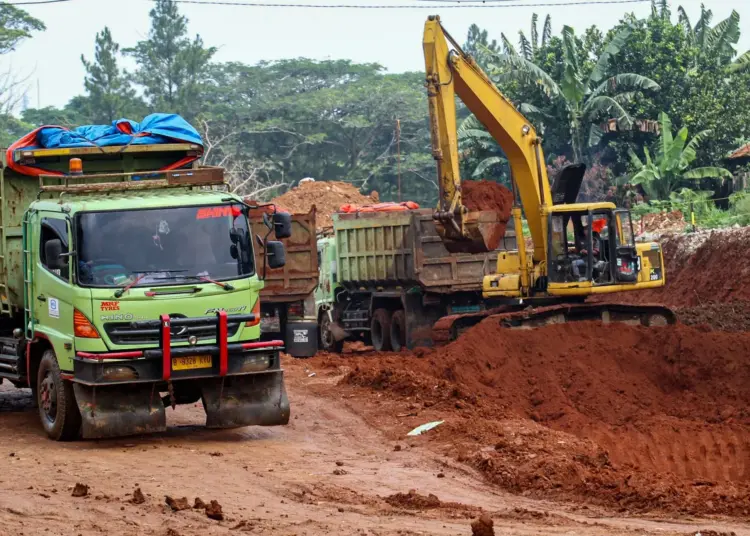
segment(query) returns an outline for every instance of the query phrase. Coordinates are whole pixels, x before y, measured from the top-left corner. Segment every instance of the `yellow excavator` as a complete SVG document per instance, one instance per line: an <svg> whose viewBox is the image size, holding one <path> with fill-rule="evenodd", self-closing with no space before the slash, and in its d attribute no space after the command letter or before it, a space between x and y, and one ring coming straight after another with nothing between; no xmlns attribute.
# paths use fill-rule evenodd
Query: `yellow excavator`
<svg viewBox="0 0 750 536"><path fill-rule="evenodd" d="M436 340L454 338L458 331L490 314L497 314L505 325L522 327L584 319L595 319L657 325L675 322L675 316L667 307L647 305L624 305L604 302L584 303L588 296L661 287L666 283L663 256L659 243L636 243L630 212L608 202L576 203L586 165L573 164L563 168L550 187L541 140L533 126L497 88L469 54L465 53L443 27L438 16L430 16L425 25L423 41L433 157L438 161L439 205L434 214L437 229L447 249L452 252L478 253L495 251L501 242L505 223L500 215L491 211L471 211L462 204L457 135L456 100L457 95L498 143L509 162L514 203L511 214L517 237L517 251L498 250L496 273L484 277L483 297L487 307L484 312L449 316L440 320L433 329ZM521 216L525 216L533 246L527 250Z"/></svg>

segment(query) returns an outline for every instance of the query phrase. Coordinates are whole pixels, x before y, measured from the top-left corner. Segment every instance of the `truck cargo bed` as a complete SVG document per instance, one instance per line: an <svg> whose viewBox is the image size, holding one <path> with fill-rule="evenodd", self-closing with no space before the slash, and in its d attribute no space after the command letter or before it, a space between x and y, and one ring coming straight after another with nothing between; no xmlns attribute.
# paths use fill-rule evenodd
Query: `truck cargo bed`
<svg viewBox="0 0 750 536"><path fill-rule="evenodd" d="M437 293L448 293L460 291L480 291L484 276L492 273L496 270L497 253L468 254L448 252L438 234L432 216L432 210L422 209L413 211L334 214L334 223L339 281L344 286L350 289L363 288L371 289L419 285L425 290ZM512 250L516 248L515 233L511 225L507 231L500 249Z"/></svg>
<svg viewBox="0 0 750 536"><path fill-rule="evenodd" d="M274 270L267 269L265 283L265 287L261 292L261 302L284 302L304 299L312 293L318 282L318 266L316 236L316 212L314 207L306 214L292 214L292 236L282 240L286 250L286 265L282 268ZM250 219L253 234L264 237L269 230L263 222L263 212L272 213L272 207L260 207L250 209ZM257 271L262 273L265 251L261 248L256 246L255 251ZM271 233L270 240L276 240L275 236Z"/></svg>

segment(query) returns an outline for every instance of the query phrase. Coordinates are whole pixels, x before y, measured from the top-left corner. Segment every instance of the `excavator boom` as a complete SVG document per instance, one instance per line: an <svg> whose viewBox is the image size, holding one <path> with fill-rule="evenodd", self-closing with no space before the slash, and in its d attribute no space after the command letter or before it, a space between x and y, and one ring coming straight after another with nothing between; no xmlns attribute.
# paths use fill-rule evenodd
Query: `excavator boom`
<svg viewBox="0 0 750 536"><path fill-rule="evenodd" d="M463 52L441 25L439 17L431 16L425 24L423 40L433 153L438 165L440 193L439 208L436 219L447 247L452 251L490 251L496 248L503 236L497 236L493 227L499 216L485 213L472 213L462 205L458 152L455 96L459 97L467 107L499 143L509 161L516 187L524 208L534 246L533 258L535 262L543 262L547 228L542 224L544 208L552 203L540 140L533 126L496 87L470 56ZM479 236L484 243L478 245Z"/></svg>

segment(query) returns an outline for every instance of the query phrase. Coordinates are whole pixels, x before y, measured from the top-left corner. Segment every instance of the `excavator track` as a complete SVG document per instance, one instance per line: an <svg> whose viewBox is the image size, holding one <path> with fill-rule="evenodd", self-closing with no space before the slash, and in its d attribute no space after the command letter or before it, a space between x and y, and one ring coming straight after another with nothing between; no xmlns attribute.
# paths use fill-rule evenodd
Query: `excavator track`
<svg viewBox="0 0 750 536"><path fill-rule="evenodd" d="M509 328L522 329L531 329L550 324L557 324L580 321L600 321L605 323L620 322L633 325L660 326L677 323L676 314L669 308L659 305L634 305L611 303L583 303L581 304L567 304L538 307L528 307L521 309L517 306L506 306L481 312L446 316L437 321L432 327L432 337L435 344L444 344L454 340L466 330L484 320L489 319Z"/></svg>

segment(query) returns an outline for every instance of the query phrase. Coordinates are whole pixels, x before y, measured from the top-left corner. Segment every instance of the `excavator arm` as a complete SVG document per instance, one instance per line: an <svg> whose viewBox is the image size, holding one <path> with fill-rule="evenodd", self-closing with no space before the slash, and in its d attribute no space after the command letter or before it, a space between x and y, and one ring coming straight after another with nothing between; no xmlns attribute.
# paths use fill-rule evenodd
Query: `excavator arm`
<svg viewBox="0 0 750 536"><path fill-rule="evenodd" d="M553 204L540 139L532 125L497 88L471 57L463 51L442 26L438 16L431 16L425 24L423 40L433 156L437 162L440 197L435 217L439 232L449 250L470 252L491 251L497 248L503 235L497 236L501 225L496 214L489 212L471 212L462 203L459 164L455 95L459 97L499 144L509 161L515 190L520 198L534 244L533 260L541 263L545 257L546 238L545 209Z"/></svg>

